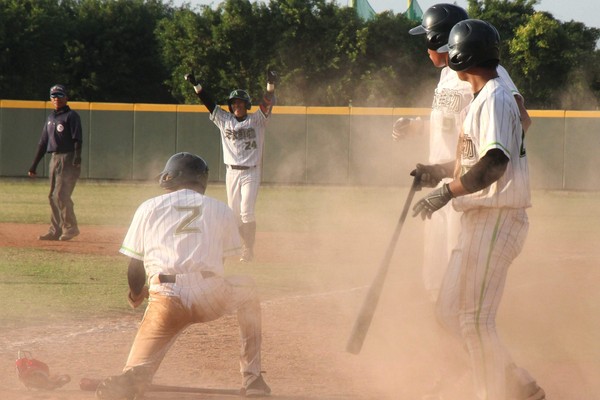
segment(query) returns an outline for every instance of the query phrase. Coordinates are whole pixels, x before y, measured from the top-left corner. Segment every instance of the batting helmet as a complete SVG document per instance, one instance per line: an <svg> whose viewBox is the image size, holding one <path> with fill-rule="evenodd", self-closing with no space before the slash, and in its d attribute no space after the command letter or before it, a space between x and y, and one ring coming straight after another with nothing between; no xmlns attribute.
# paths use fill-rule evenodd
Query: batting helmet
<svg viewBox="0 0 600 400"><path fill-rule="evenodd" d="M499 62L500 54L500 37L498 32L494 26L485 21L473 19L467 19L456 24L451 30L449 40L447 45L440 48L437 52L449 52L449 58L448 64L450 68L456 71L465 71L473 67L485 62L494 60Z"/></svg>
<svg viewBox="0 0 600 400"><path fill-rule="evenodd" d="M236 89L231 92L227 101L229 108L230 112L233 112L231 105L234 99L240 99L244 101L246 105L246 110L250 110L252 105L251 103L251 99L248 93L244 90L240 89Z"/></svg>
<svg viewBox="0 0 600 400"><path fill-rule="evenodd" d="M205 187L207 186L208 176L208 167L205 161L199 156L186 152L180 152L170 157L159 177L159 183L162 188L167 189L175 189L190 184L200 183Z"/></svg>
<svg viewBox="0 0 600 400"><path fill-rule="evenodd" d="M461 7L451 4L437 4L427 9L423 15L422 24L409 30L409 34L414 35L427 34L427 47L432 50L437 50L442 46L448 43L449 34L452 28L456 23L469 18L467 12Z"/></svg>

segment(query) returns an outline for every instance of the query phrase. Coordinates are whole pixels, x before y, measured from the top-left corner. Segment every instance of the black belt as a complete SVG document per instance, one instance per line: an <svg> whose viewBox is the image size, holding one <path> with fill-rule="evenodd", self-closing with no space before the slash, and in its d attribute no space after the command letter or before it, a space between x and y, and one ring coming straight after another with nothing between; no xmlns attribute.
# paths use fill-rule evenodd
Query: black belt
<svg viewBox="0 0 600 400"><path fill-rule="evenodd" d="M229 165L230 168L236 170L247 170L254 167L255 166L245 166L233 165Z"/></svg>
<svg viewBox="0 0 600 400"><path fill-rule="evenodd" d="M174 274L160 274L158 275L159 279L159 283L175 283L176 281L176 275ZM204 279L211 278L209 277L213 277L216 275L214 272L208 271L201 271L200 273Z"/></svg>

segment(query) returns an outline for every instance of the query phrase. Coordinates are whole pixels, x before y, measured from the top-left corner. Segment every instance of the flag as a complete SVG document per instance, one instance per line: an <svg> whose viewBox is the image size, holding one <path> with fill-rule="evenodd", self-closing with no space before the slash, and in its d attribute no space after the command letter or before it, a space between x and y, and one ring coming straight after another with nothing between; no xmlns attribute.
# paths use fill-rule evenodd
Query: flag
<svg viewBox="0 0 600 400"><path fill-rule="evenodd" d="M417 0L408 0L408 6L406 12L403 14L409 19L418 22L422 21L423 12L418 3Z"/></svg>
<svg viewBox="0 0 600 400"><path fill-rule="evenodd" d="M355 9L358 16L362 19L366 21L373 19L375 17L376 13L372 7L367 0L350 0L350 7Z"/></svg>

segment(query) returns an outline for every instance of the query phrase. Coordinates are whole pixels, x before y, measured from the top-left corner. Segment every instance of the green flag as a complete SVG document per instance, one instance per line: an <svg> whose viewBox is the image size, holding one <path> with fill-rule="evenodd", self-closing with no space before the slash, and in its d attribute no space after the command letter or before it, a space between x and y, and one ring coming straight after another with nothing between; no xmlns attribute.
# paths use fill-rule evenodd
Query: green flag
<svg viewBox="0 0 600 400"><path fill-rule="evenodd" d="M417 22L421 22L423 14L422 10L417 1L418 0L408 0L408 6L406 12L403 14L409 19Z"/></svg>
<svg viewBox="0 0 600 400"><path fill-rule="evenodd" d="M375 17L376 13L372 7L367 0L350 0L350 7L355 9L358 16L365 21L373 19Z"/></svg>

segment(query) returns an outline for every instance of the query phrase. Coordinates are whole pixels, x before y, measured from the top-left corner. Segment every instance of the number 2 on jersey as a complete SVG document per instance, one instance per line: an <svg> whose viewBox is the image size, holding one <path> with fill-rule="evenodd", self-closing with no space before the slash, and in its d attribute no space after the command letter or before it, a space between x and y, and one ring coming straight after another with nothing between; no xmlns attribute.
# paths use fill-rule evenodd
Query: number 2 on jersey
<svg viewBox="0 0 600 400"><path fill-rule="evenodd" d="M174 208L178 211L185 214L182 219L182 220L178 225L175 231L176 235L188 233L200 233L202 229L190 226L194 221L201 217L202 213L202 206L192 206L186 207L180 206Z"/></svg>
<svg viewBox="0 0 600 400"><path fill-rule="evenodd" d="M249 150L256 149L257 147L256 141L254 140L250 141L245 142L245 150Z"/></svg>

